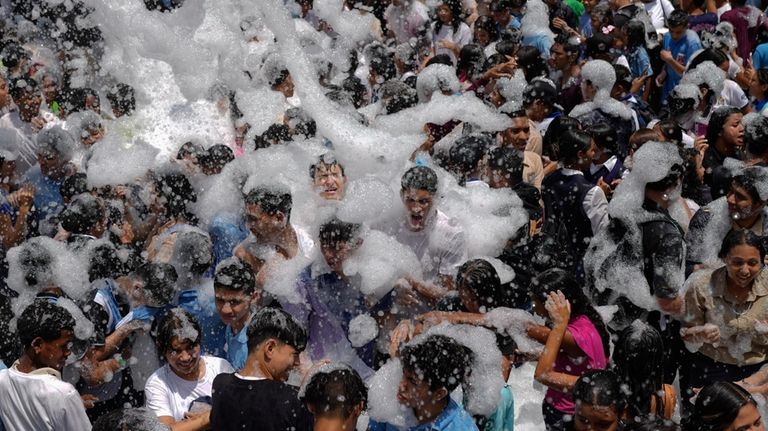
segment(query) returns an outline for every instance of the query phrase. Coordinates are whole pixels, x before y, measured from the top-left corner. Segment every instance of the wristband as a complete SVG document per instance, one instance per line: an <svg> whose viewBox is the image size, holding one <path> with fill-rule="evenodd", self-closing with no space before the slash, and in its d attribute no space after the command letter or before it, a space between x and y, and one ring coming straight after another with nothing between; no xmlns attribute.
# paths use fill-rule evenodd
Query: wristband
<svg viewBox="0 0 768 431"><path fill-rule="evenodd" d="M119 354L118 354L114 356L114 358L117 362L119 367L118 369L121 370L125 369L127 366L128 365L126 360Z"/></svg>

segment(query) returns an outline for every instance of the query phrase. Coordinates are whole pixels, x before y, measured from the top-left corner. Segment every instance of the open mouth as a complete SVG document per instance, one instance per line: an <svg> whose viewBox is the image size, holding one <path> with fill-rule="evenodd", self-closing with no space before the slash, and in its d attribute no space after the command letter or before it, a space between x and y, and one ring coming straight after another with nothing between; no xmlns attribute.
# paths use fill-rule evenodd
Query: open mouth
<svg viewBox="0 0 768 431"><path fill-rule="evenodd" d="M412 226L421 226L425 217L421 214L409 214L409 221Z"/></svg>

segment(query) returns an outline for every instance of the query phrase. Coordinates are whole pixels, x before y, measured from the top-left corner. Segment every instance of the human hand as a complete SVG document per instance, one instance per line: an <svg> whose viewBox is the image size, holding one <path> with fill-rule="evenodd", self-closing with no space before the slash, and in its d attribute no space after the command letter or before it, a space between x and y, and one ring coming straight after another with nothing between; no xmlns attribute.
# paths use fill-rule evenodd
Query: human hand
<svg viewBox="0 0 768 431"><path fill-rule="evenodd" d="M409 307L421 303L420 299L409 280L402 278L395 285L394 291L396 304L401 307Z"/></svg>
<svg viewBox="0 0 768 431"><path fill-rule="evenodd" d="M699 153L703 154L708 148L708 142L706 136L702 135L703 136L697 136L694 141L694 149L696 149Z"/></svg>
<svg viewBox="0 0 768 431"><path fill-rule="evenodd" d="M558 290L557 292L551 292L548 294L548 298L545 303L545 308L555 326L568 324L570 318L571 308L570 304L562 292Z"/></svg>
<svg viewBox="0 0 768 431"><path fill-rule="evenodd" d="M19 208L25 210L29 210L32 206L34 202L35 188L31 184L26 184L20 189L16 192L16 197Z"/></svg>
<svg viewBox="0 0 768 431"><path fill-rule="evenodd" d="M454 50L457 48L456 44L450 41L445 39L442 39L438 41L438 47L446 49Z"/></svg>
<svg viewBox="0 0 768 431"><path fill-rule="evenodd" d="M714 344L719 343L720 335L719 327L713 324L706 324L704 325L695 326L687 328L682 328L680 332L684 341L696 343L697 342L701 343Z"/></svg>
<svg viewBox="0 0 768 431"><path fill-rule="evenodd" d="M612 195L613 191L611 184L605 182L602 177L600 177L596 185L602 189L606 197L607 198L608 198Z"/></svg>
<svg viewBox="0 0 768 431"><path fill-rule="evenodd" d="M30 124L34 131L39 131L44 127L46 123L45 119L39 116L35 116L37 117L32 118Z"/></svg>
<svg viewBox="0 0 768 431"><path fill-rule="evenodd" d="M660 52L660 56L663 61L667 63L673 60L673 57L671 51L667 50L663 50Z"/></svg>
<svg viewBox="0 0 768 431"><path fill-rule="evenodd" d="M449 313L440 311L433 311L421 314L413 319L420 322L427 326L435 326L445 321L449 321L448 316Z"/></svg>
<svg viewBox="0 0 768 431"><path fill-rule="evenodd" d="M415 327L410 320L402 320L390 333L389 353L392 358L399 356L399 349L401 345L408 342L413 338L415 331Z"/></svg>
<svg viewBox="0 0 768 431"><path fill-rule="evenodd" d="M643 74L634 79L632 82L630 90L631 93L635 94L639 93L642 88L647 80L650 76L647 69Z"/></svg>
<svg viewBox="0 0 768 431"><path fill-rule="evenodd" d="M86 409L90 409L94 407L95 403L99 401L97 396L90 394L85 394L80 397L82 401L85 408Z"/></svg>

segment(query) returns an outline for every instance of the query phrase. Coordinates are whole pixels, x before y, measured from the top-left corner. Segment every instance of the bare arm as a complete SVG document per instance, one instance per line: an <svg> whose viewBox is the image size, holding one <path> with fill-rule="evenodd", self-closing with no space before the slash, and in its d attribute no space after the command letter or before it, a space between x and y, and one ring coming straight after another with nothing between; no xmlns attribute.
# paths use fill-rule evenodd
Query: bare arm
<svg viewBox="0 0 768 431"><path fill-rule="evenodd" d="M172 431L197 431L209 429L210 425L210 411L199 414L188 414L188 418L180 421L175 421L171 416L162 416L158 418L160 422L169 426Z"/></svg>

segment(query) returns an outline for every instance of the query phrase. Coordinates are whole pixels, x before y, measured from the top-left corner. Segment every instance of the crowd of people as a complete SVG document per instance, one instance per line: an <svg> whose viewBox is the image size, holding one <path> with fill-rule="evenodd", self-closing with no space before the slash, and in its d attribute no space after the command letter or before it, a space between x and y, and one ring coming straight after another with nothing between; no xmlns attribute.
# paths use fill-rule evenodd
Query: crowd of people
<svg viewBox="0 0 768 431"><path fill-rule="evenodd" d="M245 1L229 40L208 30L216 45L226 39L243 47L244 62L228 61L204 101L224 129L216 139L180 139L146 158L148 125L135 120L155 103L138 80L123 82L114 75L116 23L100 22L109 6L90 1L10 0L0 2L0 177L0 430L433 430L765 430L759 404L768 391L768 22L759 0L443 0ZM149 22L174 39L202 5L176 0L124 0L140 5L134 23ZM516 415L523 394L512 390L512 379L524 379L534 395L543 386L540 415L521 423ZM149 36L143 53L173 62L183 58L184 46L171 56ZM207 80L189 80L190 69L171 64L185 84ZM353 144L363 135L398 143ZM116 174L128 165L132 177Z"/></svg>

